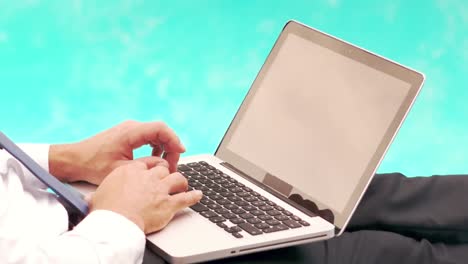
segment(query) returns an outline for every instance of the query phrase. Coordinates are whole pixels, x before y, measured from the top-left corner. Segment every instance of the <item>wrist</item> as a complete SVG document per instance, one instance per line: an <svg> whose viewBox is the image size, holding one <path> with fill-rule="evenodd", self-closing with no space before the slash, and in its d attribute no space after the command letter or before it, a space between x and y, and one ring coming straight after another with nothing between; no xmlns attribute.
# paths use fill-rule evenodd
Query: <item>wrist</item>
<svg viewBox="0 0 468 264"><path fill-rule="evenodd" d="M49 151L49 172L62 182L72 182L81 180L77 176L77 172L79 169L76 165L80 163L79 161L80 159L79 154L74 148L74 144L58 144L56 145L51 145Z"/></svg>

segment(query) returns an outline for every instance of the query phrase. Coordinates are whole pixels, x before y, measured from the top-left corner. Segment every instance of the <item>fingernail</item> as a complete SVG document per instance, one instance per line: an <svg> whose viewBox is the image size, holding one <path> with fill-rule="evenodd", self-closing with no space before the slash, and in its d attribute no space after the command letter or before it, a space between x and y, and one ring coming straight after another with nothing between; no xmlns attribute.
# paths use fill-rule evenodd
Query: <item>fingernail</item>
<svg viewBox="0 0 468 264"><path fill-rule="evenodd" d="M202 197L203 194L202 191L198 190L195 190L194 193L197 197Z"/></svg>

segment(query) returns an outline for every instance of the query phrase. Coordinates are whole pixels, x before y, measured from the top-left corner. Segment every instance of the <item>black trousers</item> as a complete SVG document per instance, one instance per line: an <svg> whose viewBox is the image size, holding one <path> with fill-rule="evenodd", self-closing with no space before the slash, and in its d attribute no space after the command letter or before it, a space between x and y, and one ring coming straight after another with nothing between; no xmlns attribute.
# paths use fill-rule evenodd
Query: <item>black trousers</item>
<svg viewBox="0 0 468 264"><path fill-rule="evenodd" d="M417 263L468 263L468 175L454 175L408 178L400 173L376 175L343 235L326 241L313 243L215 261L212 263L325 263L329 264L348 263L410 264ZM144 263L165 263L162 259L148 250L145 254Z"/></svg>

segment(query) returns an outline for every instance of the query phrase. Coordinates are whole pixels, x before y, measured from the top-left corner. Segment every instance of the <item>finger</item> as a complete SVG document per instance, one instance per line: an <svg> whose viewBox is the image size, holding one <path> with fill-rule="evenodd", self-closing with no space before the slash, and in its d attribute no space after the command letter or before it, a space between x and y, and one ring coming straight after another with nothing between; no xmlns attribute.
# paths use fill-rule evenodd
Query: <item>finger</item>
<svg viewBox="0 0 468 264"><path fill-rule="evenodd" d="M132 169L139 170L144 170L148 169L148 168L147 164L141 161L137 160L132 160L125 163L124 162L124 166L128 167Z"/></svg>
<svg viewBox="0 0 468 264"><path fill-rule="evenodd" d="M164 159L168 162L169 166L169 171L172 173L177 171L177 165L180 158L180 153L174 152L164 152L163 159Z"/></svg>
<svg viewBox="0 0 468 264"><path fill-rule="evenodd" d="M149 170L149 171L151 175L160 179L162 179L168 176L169 174L169 169L165 166L161 165L157 165Z"/></svg>
<svg viewBox="0 0 468 264"><path fill-rule="evenodd" d="M170 200L175 211L179 211L185 208L193 205L199 202L203 195L201 191L199 190L193 190L195 191L186 192L182 192L171 196Z"/></svg>
<svg viewBox="0 0 468 264"><path fill-rule="evenodd" d="M128 130L127 134L130 146L134 149L138 148L146 144L152 144L153 146L157 146L163 144L165 151L176 152L185 152L185 148L180 141L180 140L173 130L171 129L165 124L161 122L148 122L146 123L136 123L133 128Z"/></svg>
<svg viewBox="0 0 468 264"><path fill-rule="evenodd" d="M166 188L168 194L171 194L183 192L187 191L188 185L187 179L179 173L173 173L162 179L160 184Z"/></svg>
<svg viewBox="0 0 468 264"><path fill-rule="evenodd" d="M169 164L166 160L156 156L149 156L147 157L143 157L136 159L136 161L140 161L146 164L147 168L151 169L152 168L158 166L163 166L169 168Z"/></svg>

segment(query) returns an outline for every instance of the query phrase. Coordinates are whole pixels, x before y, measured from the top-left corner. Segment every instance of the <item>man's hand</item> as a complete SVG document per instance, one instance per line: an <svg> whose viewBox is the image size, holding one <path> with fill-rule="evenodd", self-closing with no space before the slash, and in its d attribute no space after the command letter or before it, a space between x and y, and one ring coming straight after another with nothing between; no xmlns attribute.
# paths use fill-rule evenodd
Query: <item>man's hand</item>
<svg viewBox="0 0 468 264"><path fill-rule="evenodd" d="M188 184L186 179L179 173L174 173L170 174L165 161L160 162L148 170L146 163L136 161L118 168L105 178L90 200L90 207L91 211L100 209L113 211L126 217L137 225L147 234L157 231L165 227L177 212L196 203L201 199L202 195L201 191L194 191L186 192Z"/></svg>
<svg viewBox="0 0 468 264"><path fill-rule="evenodd" d="M133 121L127 121L83 141L74 144L56 145L52 145L49 152L49 171L60 180L65 182L86 181L95 184L99 184L111 171L120 166L128 164L134 160L133 154L133 150L147 144L153 146L152 155L137 159L148 167L151 168L162 160L161 156L164 152L164 159L169 163L169 172L175 172L180 155L185 149L176 134L165 124L161 122L154 122L144 123Z"/></svg>

